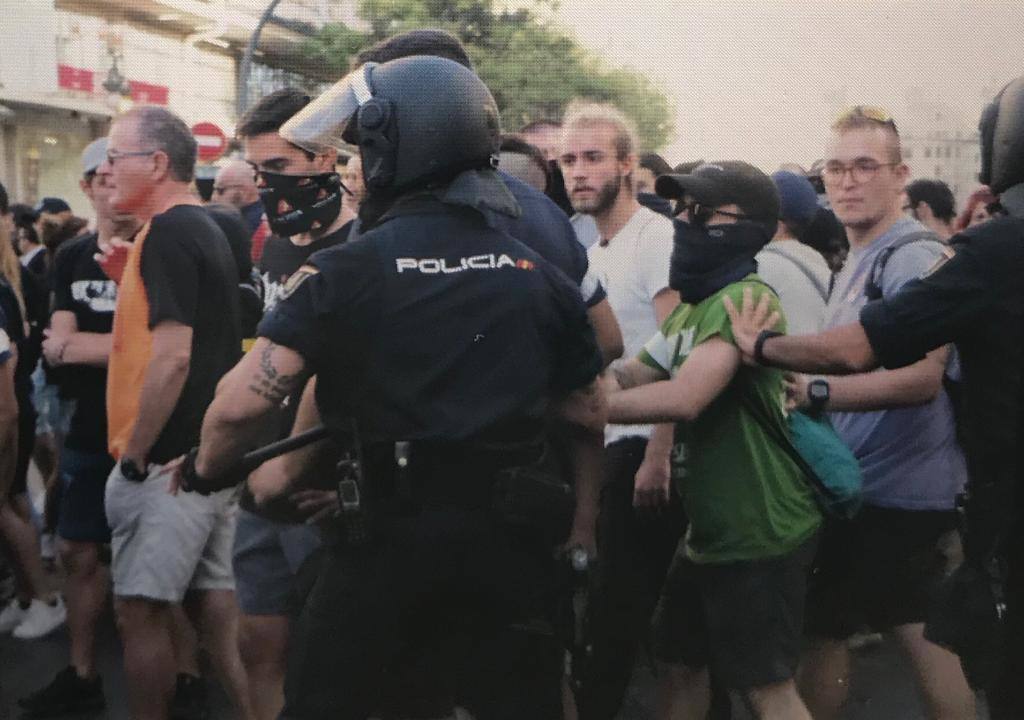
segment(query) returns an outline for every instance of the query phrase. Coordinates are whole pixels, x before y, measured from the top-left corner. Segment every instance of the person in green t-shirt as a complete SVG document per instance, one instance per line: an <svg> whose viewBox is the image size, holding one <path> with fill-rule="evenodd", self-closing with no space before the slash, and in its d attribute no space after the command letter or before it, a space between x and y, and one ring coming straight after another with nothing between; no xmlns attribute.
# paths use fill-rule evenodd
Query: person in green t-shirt
<svg viewBox="0 0 1024 720"><path fill-rule="evenodd" d="M809 482L791 456L772 438L787 431L782 373L743 365L722 300L726 295L739 304L745 287L771 293L772 309L779 312L778 331L786 330L777 296L757 277L754 256L773 236L778 217L778 196L770 177L744 162L721 162L699 166L691 175L663 175L655 184L660 195L682 201L687 221L677 219L669 285L680 292L681 302L638 356L614 368L617 387L610 387L609 420L621 423L674 423L673 477L691 524L667 578L655 620L658 658L670 665L666 680L672 717L704 718L708 703L708 667L726 686L741 693L758 719L810 720L792 679L799 659L806 582L822 517Z"/></svg>

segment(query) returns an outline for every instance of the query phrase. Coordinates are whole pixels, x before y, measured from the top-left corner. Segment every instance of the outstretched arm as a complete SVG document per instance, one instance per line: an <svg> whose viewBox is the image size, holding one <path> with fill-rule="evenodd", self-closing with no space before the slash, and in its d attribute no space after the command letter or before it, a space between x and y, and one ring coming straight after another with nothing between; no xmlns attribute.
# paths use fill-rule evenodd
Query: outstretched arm
<svg viewBox="0 0 1024 720"><path fill-rule="evenodd" d="M762 358L769 365L786 369L812 373L845 374L865 372L880 365L861 323L853 323L826 332L809 335L771 337L762 343ZM742 353L743 362L756 365L755 346L760 333L775 326L778 320L777 312L769 312L770 293L764 292L755 304L750 288L744 288L742 307L736 308L729 296L722 299L729 315L736 344Z"/></svg>
<svg viewBox="0 0 1024 720"><path fill-rule="evenodd" d="M740 352L734 345L717 336L702 343L693 350L672 379L647 384L612 394L608 400L610 421L620 423L659 423L694 420L724 390L740 367L741 359Z"/></svg>

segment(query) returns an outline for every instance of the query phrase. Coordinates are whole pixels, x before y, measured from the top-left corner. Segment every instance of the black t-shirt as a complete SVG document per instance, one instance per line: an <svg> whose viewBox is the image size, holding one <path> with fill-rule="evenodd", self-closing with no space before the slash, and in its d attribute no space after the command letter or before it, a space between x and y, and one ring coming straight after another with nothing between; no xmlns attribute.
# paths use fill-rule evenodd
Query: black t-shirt
<svg viewBox="0 0 1024 720"><path fill-rule="evenodd" d="M603 366L578 288L547 261L508 234L490 227L478 212L434 203L384 221L355 241L318 253L308 260L315 272L297 275L281 300L262 322L258 334L301 353L318 377L317 401L323 419L331 426L351 415L358 419L361 436L368 441L423 440L507 439L511 428L536 432L548 400L589 384Z"/></svg>
<svg viewBox="0 0 1024 720"><path fill-rule="evenodd" d="M220 228L201 206L179 205L153 218L142 249L140 269L149 307L149 329L164 321L176 321L193 329L191 360L188 375L176 406L148 456L150 462L164 463L185 453L198 443L202 420L220 379L238 360L241 354L237 268L228 242Z"/></svg>
<svg viewBox="0 0 1024 720"><path fill-rule="evenodd" d="M283 292L288 279L315 253L343 243L347 240L352 225L350 221L335 232L317 239L311 243L301 246L295 245L290 239L272 236L267 240L259 267L264 286L264 312L271 310L277 303Z"/></svg>
<svg viewBox="0 0 1024 720"><path fill-rule="evenodd" d="M876 355L887 368L906 366L924 357L927 352L950 342L955 343L962 363L963 428L965 446L972 482L984 483L995 482L1011 488L1024 477L1024 455L1020 452L1024 436L1024 283L1024 219L998 217L952 238L955 256L920 279L908 283L896 296L868 304L861 312L861 322ZM1024 492L1016 494L1020 510L1024 504Z"/></svg>
<svg viewBox="0 0 1024 720"><path fill-rule="evenodd" d="M67 311L74 314L78 331L105 334L111 333L117 294L117 284L109 279L93 258L98 251L97 234L89 234L63 244L55 256L53 271L54 293L54 311ZM107 446L105 390L106 392L107 368L83 365L59 367L57 374L62 396L78 401L65 443L68 447L84 452L106 452Z"/></svg>

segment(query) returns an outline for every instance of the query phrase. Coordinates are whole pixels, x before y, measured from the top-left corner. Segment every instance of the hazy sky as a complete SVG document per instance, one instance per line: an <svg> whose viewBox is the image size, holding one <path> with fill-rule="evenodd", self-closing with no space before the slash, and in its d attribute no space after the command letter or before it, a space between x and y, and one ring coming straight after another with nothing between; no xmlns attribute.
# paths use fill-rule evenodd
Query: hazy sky
<svg viewBox="0 0 1024 720"><path fill-rule="evenodd" d="M679 0L561 0L557 21L574 32L582 43L601 54L612 64L630 66L648 75L676 101L676 138L663 152L672 164L688 159L747 159L769 170L788 159L806 164L819 156L829 122L839 108L860 103L881 104L899 120L907 113L905 98L909 88L919 87L926 95L946 102L965 119L965 128L975 128L986 88L986 99L1024 69L1024 1L1012 0L956 2L949 0L869 2L865 0Z"/></svg>

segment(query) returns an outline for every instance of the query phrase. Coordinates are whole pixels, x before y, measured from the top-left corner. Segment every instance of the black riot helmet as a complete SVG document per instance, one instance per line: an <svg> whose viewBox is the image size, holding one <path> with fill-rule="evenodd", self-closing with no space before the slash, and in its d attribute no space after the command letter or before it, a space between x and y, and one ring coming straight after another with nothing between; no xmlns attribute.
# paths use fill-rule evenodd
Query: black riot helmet
<svg viewBox="0 0 1024 720"><path fill-rule="evenodd" d="M496 167L500 143L500 123L496 103L486 86L471 70L451 60L430 56L412 56L380 64L369 62L349 74L288 121L280 130L281 137L307 150L318 152L327 147L359 146L365 183L369 193L394 196L433 183L444 183L465 170Z"/></svg>
<svg viewBox="0 0 1024 720"><path fill-rule="evenodd" d="M981 139L981 171L978 177L982 183L989 186L994 194L999 195L1011 187L1024 183L1024 76L1010 82L983 111L979 123Z"/></svg>

